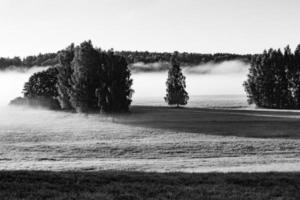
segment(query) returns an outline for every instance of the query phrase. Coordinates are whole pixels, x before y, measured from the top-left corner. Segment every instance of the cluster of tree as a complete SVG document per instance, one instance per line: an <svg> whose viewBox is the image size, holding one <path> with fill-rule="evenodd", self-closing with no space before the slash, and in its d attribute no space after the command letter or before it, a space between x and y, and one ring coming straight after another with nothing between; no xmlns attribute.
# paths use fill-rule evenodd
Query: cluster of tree
<svg viewBox="0 0 300 200"><path fill-rule="evenodd" d="M45 107L51 109L60 109L59 103L57 99L56 99L58 95L57 88L57 80L58 70L54 67L52 67L48 69L40 72L34 73L25 84L23 90L24 98L19 97L11 101L11 104L16 105L21 105L38 106Z"/></svg>
<svg viewBox="0 0 300 200"><path fill-rule="evenodd" d="M293 53L288 45L283 52L279 49L278 50L270 49L267 52L266 50L260 55L255 56L251 61L251 66L249 72L247 81L244 83L245 89L248 95L248 101L251 105L253 103L260 107L285 109L300 108L300 44Z"/></svg>
<svg viewBox="0 0 300 200"><path fill-rule="evenodd" d="M86 41L77 46L71 45L64 50L60 51L57 58L58 62L56 66L45 71L34 74L25 85L23 90L25 102L32 100L36 101L42 98L42 100L47 99L47 103L50 102L54 104L58 104L60 109L67 110L73 110L79 112L93 112L99 110L105 112L127 112L131 103L131 98L133 90L131 88L132 83L131 74L126 59L111 52L105 52L93 47L91 41ZM15 104L23 100L18 99L12 102Z"/></svg>
<svg viewBox="0 0 300 200"><path fill-rule="evenodd" d="M4 70L8 68L13 66L16 67L24 67L28 68L34 66L53 66L58 63L57 58L57 53L47 53L45 54L40 54L36 56L28 56L23 59L19 58L21 57L7 58L0 58L0 70Z"/></svg>

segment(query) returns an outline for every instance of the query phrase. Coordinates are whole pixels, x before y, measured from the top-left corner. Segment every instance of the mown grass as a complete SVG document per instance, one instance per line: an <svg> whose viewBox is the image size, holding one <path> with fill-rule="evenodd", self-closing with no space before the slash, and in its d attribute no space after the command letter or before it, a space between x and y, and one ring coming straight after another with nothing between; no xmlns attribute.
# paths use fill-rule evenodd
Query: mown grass
<svg viewBox="0 0 300 200"><path fill-rule="evenodd" d="M55 199L59 200L66 199L89 199L112 200L138 200L145 199L149 200L160 199L180 199L184 200L188 199L195 200L232 200L249 199L262 200L296 200L300 199L300 173L214 173L200 174L178 173L155 173L112 171L88 172L61 172L39 171L0 171L0 200L13 199L31 200L40 199Z"/></svg>
<svg viewBox="0 0 300 200"><path fill-rule="evenodd" d="M190 108L184 108L178 109L170 107L133 106L131 114L115 117L115 122L137 126L165 129L176 131L210 134L215 135L250 137L269 138L300 138L300 113L291 112L265 111L234 110L214 109Z"/></svg>

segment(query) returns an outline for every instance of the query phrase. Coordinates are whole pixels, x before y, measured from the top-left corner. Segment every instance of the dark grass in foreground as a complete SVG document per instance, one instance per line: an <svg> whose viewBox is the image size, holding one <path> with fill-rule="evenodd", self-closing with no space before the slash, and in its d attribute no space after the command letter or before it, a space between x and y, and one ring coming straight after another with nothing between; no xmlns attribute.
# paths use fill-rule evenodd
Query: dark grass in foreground
<svg viewBox="0 0 300 200"><path fill-rule="evenodd" d="M229 135L247 137L257 137L268 138L275 137L296 138L300 138L300 113L285 111L287 112L271 111L233 110L217 109L187 108L182 108L178 109L170 107L135 106L132 106L132 113L128 115L118 116L114 118L116 123L122 123L136 126L140 126L187 132L199 133L228 136Z"/></svg>
<svg viewBox="0 0 300 200"><path fill-rule="evenodd" d="M101 172L60 172L26 171L0 171L0 199L21 199L25 200L44 199L93 199L110 200L114 199L118 200L149 199L180 199L203 200L207 199L214 200L223 200L252 199L259 200L263 199L268 200L272 199L289 200L293 200L300 199L300 173L229 173L225 174L221 173L196 174L174 173L155 173L103 171Z"/></svg>

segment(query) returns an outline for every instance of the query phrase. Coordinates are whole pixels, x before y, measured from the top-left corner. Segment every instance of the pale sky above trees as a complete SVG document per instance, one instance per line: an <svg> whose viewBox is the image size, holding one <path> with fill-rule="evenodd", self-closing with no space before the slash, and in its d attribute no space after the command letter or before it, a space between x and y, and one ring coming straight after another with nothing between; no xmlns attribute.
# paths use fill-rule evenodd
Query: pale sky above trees
<svg viewBox="0 0 300 200"><path fill-rule="evenodd" d="M66 47L72 42L78 43L91 38L95 46L99 46L105 49L112 48L118 50L183 51L205 53L225 52L234 53L259 53L266 48L281 48L289 44L294 48L300 41L300 0L295 0L0 0L0 57L13 56L23 56L40 53L55 52Z"/></svg>

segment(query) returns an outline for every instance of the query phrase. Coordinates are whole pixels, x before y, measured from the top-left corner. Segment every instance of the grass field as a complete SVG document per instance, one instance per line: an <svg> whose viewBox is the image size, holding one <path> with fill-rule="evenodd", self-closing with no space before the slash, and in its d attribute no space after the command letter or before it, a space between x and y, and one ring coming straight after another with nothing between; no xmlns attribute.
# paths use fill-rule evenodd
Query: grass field
<svg viewBox="0 0 300 200"><path fill-rule="evenodd" d="M60 200L64 199L89 200L151 200L165 200L169 199L180 200L246 200L298 200L300 197L300 173L229 173L225 174L221 173L195 174L173 173L152 173L130 172L111 171L91 172L54 172L32 171L0 171L0 200L10 199L19 200L55 199Z"/></svg>
<svg viewBox="0 0 300 200"><path fill-rule="evenodd" d="M120 115L78 115L71 113L31 110L10 109L1 114L0 123L0 170L0 199L26 200L45 199L75 199L132 200L176 199L227 200L238 200L242 199L255 200L300 200L300 143L299 139L300 113L294 112L197 109L192 108L178 109L163 107L132 106L132 114ZM208 173L179 173L174 171L191 172L210 172ZM225 171L234 173L217 173L212 171ZM253 172L255 173L238 173L234 171ZM283 172L267 172L271 170ZM173 172L171 173L156 173L158 172ZM107 169L111 171L102 171Z"/></svg>
<svg viewBox="0 0 300 200"><path fill-rule="evenodd" d="M134 106L131 114L110 116L96 114L82 115L71 113L15 108L2 109L0 113L0 170L86 170L90 171L109 170L120 170L170 172L176 171L185 172L264 172L273 171L288 172L300 171L300 157L299 122L298 113L226 110L192 109L175 109L164 107L140 107ZM230 136L228 135L247 136L243 137Z"/></svg>
<svg viewBox="0 0 300 200"><path fill-rule="evenodd" d="M284 111L267 111L226 109L213 109L191 108L184 108L178 109L170 107L132 106L132 115L126 115L122 117L117 117L115 122L134 125L135 126L140 126L164 129L176 131L180 131L196 133L200 133L226 136L228 135L246 137L275 138L277 137L292 138L300 138L300 112Z"/></svg>

